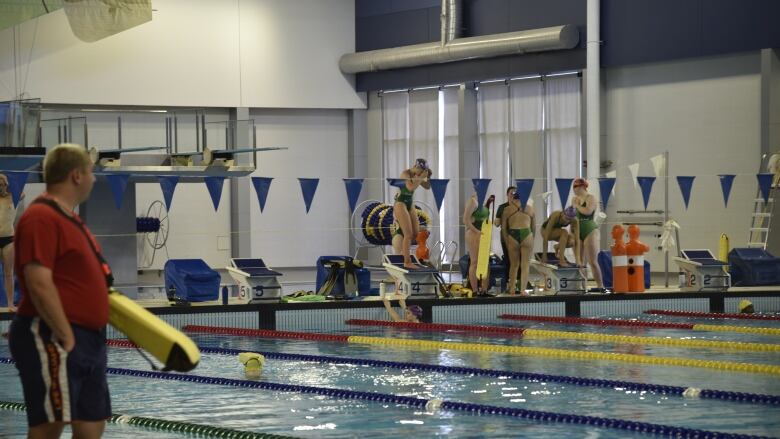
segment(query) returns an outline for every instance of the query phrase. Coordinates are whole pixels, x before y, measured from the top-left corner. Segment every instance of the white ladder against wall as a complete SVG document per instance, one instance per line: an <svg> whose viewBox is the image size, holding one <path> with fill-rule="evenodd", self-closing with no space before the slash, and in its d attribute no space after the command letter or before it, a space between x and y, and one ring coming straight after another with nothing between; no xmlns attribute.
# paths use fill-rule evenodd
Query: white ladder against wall
<svg viewBox="0 0 780 439"><path fill-rule="evenodd" d="M754 200L754 209L751 226L749 230L749 236L747 244L748 248L757 248L766 249L772 218L772 210L774 206L777 186L777 182L773 180L773 184L770 187L770 193L767 201L765 202L762 194L760 188L757 189L756 196ZM758 172L765 172L769 154L763 154Z"/></svg>

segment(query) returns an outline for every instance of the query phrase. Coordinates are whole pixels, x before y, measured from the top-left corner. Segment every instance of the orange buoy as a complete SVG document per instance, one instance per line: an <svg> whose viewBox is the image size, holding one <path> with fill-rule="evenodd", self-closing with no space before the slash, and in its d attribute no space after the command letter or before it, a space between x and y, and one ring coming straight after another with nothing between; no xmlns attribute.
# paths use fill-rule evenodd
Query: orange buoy
<svg viewBox="0 0 780 439"><path fill-rule="evenodd" d="M649 250L649 246L639 241L640 230L637 225L633 224L628 227L629 241L626 247L628 266L628 286L629 292L645 292L644 281L644 254Z"/></svg>
<svg viewBox="0 0 780 439"><path fill-rule="evenodd" d="M431 233L425 229L421 229L417 234L416 238L417 246L415 254L417 258L420 262L428 261L430 256L430 252L427 246L427 240Z"/></svg>
<svg viewBox="0 0 780 439"><path fill-rule="evenodd" d="M616 293L624 293L629 291L628 276L628 267L626 247L624 241L624 236L625 230L619 223L612 227L612 236L616 243L611 247L613 279L613 291Z"/></svg>

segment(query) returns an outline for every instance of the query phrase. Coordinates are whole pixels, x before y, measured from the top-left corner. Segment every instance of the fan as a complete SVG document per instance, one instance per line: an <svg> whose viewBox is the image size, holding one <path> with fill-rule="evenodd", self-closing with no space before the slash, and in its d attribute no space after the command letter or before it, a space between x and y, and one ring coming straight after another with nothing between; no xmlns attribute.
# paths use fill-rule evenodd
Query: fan
<svg viewBox="0 0 780 439"><path fill-rule="evenodd" d="M149 268L153 266L155 257L157 250L165 249L166 257L168 259L167 244L169 229L169 219L167 210L163 202L158 199L152 202L147 210L146 216L137 218L137 232L144 234L143 238L145 242L152 250L151 259L148 265L141 268Z"/></svg>

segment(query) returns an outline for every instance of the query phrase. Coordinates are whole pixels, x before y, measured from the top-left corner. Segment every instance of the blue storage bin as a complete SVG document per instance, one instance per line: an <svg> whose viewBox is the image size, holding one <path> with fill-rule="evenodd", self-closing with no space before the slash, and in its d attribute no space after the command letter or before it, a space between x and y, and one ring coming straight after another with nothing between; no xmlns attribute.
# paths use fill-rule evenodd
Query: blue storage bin
<svg viewBox="0 0 780 439"><path fill-rule="evenodd" d="M221 278L218 272L212 269L201 259L172 259L167 261L164 268L165 287L170 299L173 297L191 302L200 302L217 300L219 296L219 289Z"/></svg>

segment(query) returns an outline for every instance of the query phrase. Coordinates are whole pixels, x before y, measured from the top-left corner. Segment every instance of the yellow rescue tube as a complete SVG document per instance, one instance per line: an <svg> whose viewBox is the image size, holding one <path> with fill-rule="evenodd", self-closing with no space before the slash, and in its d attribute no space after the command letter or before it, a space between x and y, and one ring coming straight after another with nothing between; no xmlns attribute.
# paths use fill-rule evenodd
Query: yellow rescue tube
<svg viewBox="0 0 780 439"><path fill-rule="evenodd" d="M200 351L193 341L184 334L116 290L111 289L109 293L109 323L118 330L126 335L128 339L153 356L165 365L165 369L181 372L186 372L195 368L200 361Z"/></svg>

